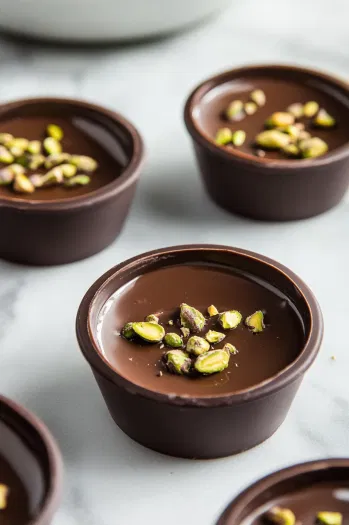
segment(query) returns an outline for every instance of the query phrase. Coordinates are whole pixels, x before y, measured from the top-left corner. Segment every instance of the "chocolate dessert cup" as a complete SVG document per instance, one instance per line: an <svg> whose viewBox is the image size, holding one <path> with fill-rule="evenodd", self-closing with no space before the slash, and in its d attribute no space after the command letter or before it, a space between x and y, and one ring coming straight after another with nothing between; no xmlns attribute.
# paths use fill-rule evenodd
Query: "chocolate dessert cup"
<svg viewBox="0 0 349 525"><path fill-rule="evenodd" d="M60 453L54 439L44 424L34 415L16 403L0 395L0 484L5 484L8 488L7 505L1 510L0 522L3 518L5 523L16 523L16 525L49 525L60 501L62 484L62 462Z"/></svg>
<svg viewBox="0 0 349 525"><path fill-rule="evenodd" d="M97 171L91 177L91 184L71 189L60 187L41 188L31 194L16 194L5 186L0 186L0 221L7 226L3 230L0 241L0 257L15 262L37 265L51 265L67 263L88 257L107 247L119 234L129 210L134 195L144 156L142 139L133 125L117 113L83 101L57 98L37 98L17 101L0 106L0 132L32 140L39 139L39 133L45 132L45 126L52 122L68 126L68 132L63 139L66 153L93 156L99 165Z"/></svg>
<svg viewBox="0 0 349 525"><path fill-rule="evenodd" d="M284 420L305 373L315 358L321 344L323 329L321 311L312 293L303 281L282 265L261 255L235 248L211 245L190 245L162 249L140 255L122 263L107 272L93 284L83 299L77 315L77 337L82 352L89 363L114 421L131 438L147 447L169 455L190 458L213 458L231 455L250 448L262 442L272 435ZM304 330L303 342L292 362L267 379L251 387L232 392L217 388L217 393L212 392L212 381L207 379L208 391L195 395L195 387L182 377L156 374L152 363L143 366L142 370L154 370L153 376L131 377L128 369L119 370L108 350L100 343L103 330L103 316L110 308L111 298L119 295L122 289L131 290L130 308L121 309L121 314L133 320L132 303L136 310L144 305L147 295L146 289L136 300L135 283L155 272L170 268L182 268L189 264L195 269L199 265L221 269L228 276L237 272L250 275L257 282L269 283L280 295L280 305L289 302L296 311ZM159 286L156 297L151 297L149 303L157 309L161 292L167 296L177 294L180 283L174 278L165 287ZM194 275L189 288L192 295L197 288ZM122 359L128 347L120 345ZM147 350L139 348L140 360ZM244 368L233 368L237 375ZM243 348L239 348L241 361L243 360ZM141 362L134 365L140 370ZM115 332L115 340L121 335ZM261 336L249 334L252 338ZM188 393L184 388L188 383ZM119 340L121 345L126 341ZM136 351L130 346L130 351Z"/></svg>
<svg viewBox="0 0 349 525"><path fill-rule="evenodd" d="M343 516L345 523L349 515L349 502L348 498L349 482L349 459L325 459L295 465L269 475L255 483L244 491L233 500L218 520L217 525L239 525L243 523L253 525L268 523L263 515L271 508L275 506L290 509L295 515L297 522L306 525L314 525L316 521L316 513L321 512L340 512Z"/></svg>
<svg viewBox="0 0 349 525"><path fill-rule="evenodd" d="M185 123L192 139L199 168L208 194L217 204L230 212L261 220L283 221L307 218L324 212L339 203L348 188L349 180L349 129L347 123L349 116L349 84L326 74L308 69L283 65L259 65L234 69L210 78L199 85L188 98L184 113ZM257 133L261 132L265 121L273 112L284 111L292 103L304 103L313 99L334 114L338 123L333 130L314 130L315 135L330 142L328 154L309 159L283 158L254 150L250 147ZM223 113L230 101L246 97L252 90L261 88L266 94L267 103L254 114L235 123L233 129L245 130L247 139L242 147L221 147L215 143L215 134L219 128L230 125L224 119Z"/></svg>

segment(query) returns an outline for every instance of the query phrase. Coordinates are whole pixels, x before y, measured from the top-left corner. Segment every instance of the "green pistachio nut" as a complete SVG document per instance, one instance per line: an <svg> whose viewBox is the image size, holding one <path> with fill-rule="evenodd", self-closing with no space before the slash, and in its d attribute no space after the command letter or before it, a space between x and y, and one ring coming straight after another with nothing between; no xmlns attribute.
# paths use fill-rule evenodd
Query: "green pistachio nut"
<svg viewBox="0 0 349 525"><path fill-rule="evenodd" d="M327 143L318 137L314 137L307 139L303 140L299 143L299 147L301 151L303 158L313 158L324 155L328 151L328 147Z"/></svg>
<svg viewBox="0 0 349 525"><path fill-rule="evenodd" d="M290 136L278 130L274 129L272 130L267 130L260 133L256 136L256 144L261 147L265 149L272 149L277 150L283 148L291 142Z"/></svg>
<svg viewBox="0 0 349 525"><path fill-rule="evenodd" d="M300 153L300 151L299 147L295 144L290 144L286 146L281 150L288 156L291 157L298 157Z"/></svg>
<svg viewBox="0 0 349 525"><path fill-rule="evenodd" d="M10 168L11 167L6 167L1 169L0 170L0 186L8 185L12 183L14 179L15 175Z"/></svg>
<svg viewBox="0 0 349 525"><path fill-rule="evenodd" d="M42 186L46 187L55 185L60 184L62 183L64 179L62 171L59 166L55 166L57 167L52 168L46 175L42 176Z"/></svg>
<svg viewBox="0 0 349 525"><path fill-rule="evenodd" d="M83 186L89 184L91 180L90 176L89 176L85 174L80 174L66 180L64 184L67 187Z"/></svg>
<svg viewBox="0 0 349 525"><path fill-rule="evenodd" d="M129 322L125 324L121 332L121 335L126 339L130 340L134 338L136 334L133 328L133 322Z"/></svg>
<svg viewBox="0 0 349 525"><path fill-rule="evenodd" d="M221 325L223 329L235 329L240 323L242 319L242 316L240 312L233 310L229 311L227 311L220 314L219 318L219 322Z"/></svg>
<svg viewBox="0 0 349 525"><path fill-rule="evenodd" d="M29 179L36 189L42 187L43 183L43 175L37 174L33 174L29 176Z"/></svg>
<svg viewBox="0 0 349 525"><path fill-rule="evenodd" d="M275 525L295 525L296 521L295 515L290 509L277 506L273 506L265 515L267 521Z"/></svg>
<svg viewBox="0 0 349 525"><path fill-rule="evenodd" d="M38 140L31 140L33 141L29 141L29 142L26 149L27 149L27 152L33 155L37 155L41 153L41 142Z"/></svg>
<svg viewBox="0 0 349 525"><path fill-rule="evenodd" d="M9 164L13 163L14 161L14 157L10 151L4 146L0 146L0 163Z"/></svg>
<svg viewBox="0 0 349 525"><path fill-rule="evenodd" d="M343 517L342 513L337 512L321 511L322 512L318 512L316 518L317 518L317 522L322 524L323 525L342 525Z"/></svg>
<svg viewBox="0 0 349 525"><path fill-rule="evenodd" d="M24 138L14 138L8 143L8 147L13 148L17 148L23 151L27 150L29 144L29 140Z"/></svg>
<svg viewBox="0 0 349 525"><path fill-rule="evenodd" d="M14 175L15 176L20 174L24 174L26 173L26 169L21 164L13 163L15 164L11 164L8 168Z"/></svg>
<svg viewBox="0 0 349 525"><path fill-rule="evenodd" d="M164 342L166 345L167 346L173 348L179 348L183 347L183 340L178 334L174 333L168 333L165 335Z"/></svg>
<svg viewBox="0 0 349 525"><path fill-rule="evenodd" d="M136 334L145 341L151 343L156 343L161 342L165 335L165 331L163 327L157 323L147 322L134 322L133 325L133 329Z"/></svg>
<svg viewBox="0 0 349 525"><path fill-rule="evenodd" d="M297 141L299 137L300 132L301 132L297 126L295 125L290 125L283 128L279 130L282 131L290 136L290 137L293 141Z"/></svg>
<svg viewBox="0 0 349 525"><path fill-rule="evenodd" d="M95 171L98 167L98 164L96 160L91 157L83 155L72 155L70 161L73 165L77 167L78 170L90 173Z"/></svg>
<svg viewBox="0 0 349 525"><path fill-rule="evenodd" d="M311 118L315 116L319 109L319 105L317 102L313 101L308 101L303 107L303 115L308 118Z"/></svg>
<svg viewBox="0 0 349 525"><path fill-rule="evenodd" d="M43 141L43 145L46 152L49 155L57 154L62 153L62 146L60 142L54 138L52 137L48 137Z"/></svg>
<svg viewBox="0 0 349 525"><path fill-rule="evenodd" d="M154 314L149 314L151 315L146 316L145 320L146 322L159 323L159 317Z"/></svg>
<svg viewBox="0 0 349 525"><path fill-rule="evenodd" d="M205 319L201 312L185 303L180 304L180 318L182 327L187 328L193 332L200 332L204 328L206 320Z"/></svg>
<svg viewBox="0 0 349 525"><path fill-rule="evenodd" d="M256 104L260 107L265 105L266 101L266 96L263 90L259 89L256 89L250 93L250 100Z"/></svg>
<svg viewBox="0 0 349 525"><path fill-rule="evenodd" d="M234 355L238 353L238 352L237 348L233 345L229 343L226 343L222 349L230 354Z"/></svg>
<svg viewBox="0 0 349 525"><path fill-rule="evenodd" d="M49 137L53 138L57 141L61 141L63 138L64 134L62 129L60 126L53 124L49 124L47 127L46 132L48 136Z"/></svg>
<svg viewBox="0 0 349 525"><path fill-rule="evenodd" d="M45 156L41 154L34 154L29 157L27 161L27 167L31 170L36 170L41 167L44 166L45 162Z"/></svg>
<svg viewBox="0 0 349 525"><path fill-rule="evenodd" d="M9 491L10 490L8 486L2 483L0 483L0 511L3 510L5 510L7 507Z"/></svg>
<svg viewBox="0 0 349 525"><path fill-rule="evenodd" d="M77 167L71 164L65 163L61 164L60 163L59 167L62 171L64 177L66 178L70 178L76 175L77 171Z"/></svg>
<svg viewBox="0 0 349 525"><path fill-rule="evenodd" d="M18 193L25 193L30 194L34 192L35 188L31 181L28 179L26 175L22 174L19 174L15 176L13 187L14 191Z"/></svg>
<svg viewBox="0 0 349 525"><path fill-rule="evenodd" d="M50 169L58 165L62 164L66 162L70 162L71 156L70 154L66 153L55 153L50 155L46 158L45 165L45 169Z"/></svg>
<svg viewBox="0 0 349 525"><path fill-rule="evenodd" d="M240 100L233 100L229 105L226 110L226 116L228 120L232 121L236 121L241 120L244 116L244 105L242 101Z"/></svg>
<svg viewBox="0 0 349 525"><path fill-rule="evenodd" d="M207 311L210 317L212 317L219 314L219 312L217 308L213 305L210 305L207 309Z"/></svg>
<svg viewBox="0 0 349 525"><path fill-rule="evenodd" d="M0 133L0 144L3 145L7 145L13 140L14 136L8 133Z"/></svg>
<svg viewBox="0 0 349 525"><path fill-rule="evenodd" d="M281 128L294 124L295 119L293 115L291 113L285 112L276 112L271 115L271 117L267 120L266 124L266 128Z"/></svg>
<svg viewBox="0 0 349 525"><path fill-rule="evenodd" d="M324 109L320 109L313 121L313 123L316 127L323 128L331 128L335 126L336 124L336 120Z"/></svg>
<svg viewBox="0 0 349 525"><path fill-rule="evenodd" d="M210 330L206 333L205 337L208 342L212 344L215 344L221 342L227 336L223 333L212 330Z"/></svg>
<svg viewBox="0 0 349 525"><path fill-rule="evenodd" d="M168 325L173 326L174 325L174 321L173 320L169 320L168 323Z"/></svg>
<svg viewBox="0 0 349 525"><path fill-rule="evenodd" d="M263 311L260 310L255 312L246 318L245 321L246 326L254 333L258 333L263 331L265 327L264 322L264 315Z"/></svg>
<svg viewBox="0 0 349 525"><path fill-rule="evenodd" d="M307 131L303 130L300 130L298 138L298 141L301 141L306 140L311 138L311 134Z"/></svg>
<svg viewBox="0 0 349 525"><path fill-rule="evenodd" d="M251 115L255 114L258 109L258 107L256 103L254 102L246 102L244 106L244 110L247 115Z"/></svg>
<svg viewBox="0 0 349 525"><path fill-rule="evenodd" d="M193 336L188 339L186 347L186 351L190 354L197 356L205 353L209 351L210 350L210 346L209 342L204 339L204 338L196 336Z"/></svg>
<svg viewBox="0 0 349 525"><path fill-rule="evenodd" d="M303 104L301 103L294 103L287 107L287 112L292 114L296 120L302 118L303 114Z"/></svg>
<svg viewBox="0 0 349 525"><path fill-rule="evenodd" d="M234 146L239 147L243 145L246 139L246 132L242 130L238 130L234 132L232 136L232 142Z"/></svg>
<svg viewBox="0 0 349 525"><path fill-rule="evenodd" d="M231 143L233 135L232 131L228 128L224 127L226 128L221 128L217 131L215 139L215 143L218 145L222 146Z"/></svg>
<svg viewBox="0 0 349 525"><path fill-rule="evenodd" d="M180 375L189 374L191 367L192 363L190 357L184 352L180 350L171 350L165 353L164 359L168 370L171 373Z"/></svg>
<svg viewBox="0 0 349 525"><path fill-rule="evenodd" d="M189 328L183 327L181 327L180 330L182 334L183 338L188 338L190 336L190 332Z"/></svg>
<svg viewBox="0 0 349 525"><path fill-rule="evenodd" d="M222 350L213 350L197 357L195 362L194 367L196 371L204 375L207 375L215 373L220 372L227 368L229 364L230 355L226 351Z"/></svg>

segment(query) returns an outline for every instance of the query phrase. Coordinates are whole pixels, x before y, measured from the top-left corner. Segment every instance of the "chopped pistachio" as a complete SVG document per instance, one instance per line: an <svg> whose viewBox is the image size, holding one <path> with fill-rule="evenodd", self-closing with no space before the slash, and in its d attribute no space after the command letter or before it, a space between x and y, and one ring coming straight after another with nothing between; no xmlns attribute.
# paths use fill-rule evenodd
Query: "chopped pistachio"
<svg viewBox="0 0 349 525"><path fill-rule="evenodd" d="M227 336L223 333L212 330L210 330L206 333L205 337L208 342L212 344L215 344L220 342Z"/></svg>
<svg viewBox="0 0 349 525"><path fill-rule="evenodd" d="M66 162L69 162L71 158L71 155L67 153L54 153L49 155L46 159L45 164L45 168L50 169L56 166Z"/></svg>
<svg viewBox="0 0 349 525"><path fill-rule="evenodd" d="M17 146L13 146L9 148L10 152L14 157L18 159L18 158L23 157L24 153L25 153L25 149L23 149Z"/></svg>
<svg viewBox="0 0 349 525"><path fill-rule="evenodd" d="M226 111L226 116L228 120L235 121L241 120L244 116L243 109L244 111L244 105L242 101L240 100L233 100L229 105Z"/></svg>
<svg viewBox="0 0 349 525"><path fill-rule="evenodd" d="M180 315L181 325L189 329L194 332L200 332L204 327L206 322L204 317L201 312L185 303L180 304Z"/></svg>
<svg viewBox="0 0 349 525"><path fill-rule="evenodd" d="M280 129L282 131L285 133L287 133L295 142L299 137L300 131L298 127L293 124L294 125L289 125L284 128Z"/></svg>
<svg viewBox="0 0 349 525"><path fill-rule="evenodd" d="M234 132L232 136L232 142L234 146L239 147L243 145L246 139L246 132L242 130L238 130Z"/></svg>
<svg viewBox="0 0 349 525"><path fill-rule="evenodd" d="M301 103L293 103L287 108L287 112L290 113L297 119L301 118L303 115L303 104Z"/></svg>
<svg viewBox="0 0 349 525"><path fill-rule="evenodd" d="M262 132L257 135L256 140L256 144L261 147L267 149L280 149L284 147L291 142L291 138L286 134L278 130L274 129L272 130L267 130Z"/></svg>
<svg viewBox="0 0 349 525"><path fill-rule="evenodd" d="M189 329L185 327L181 327L180 330L182 334L182 335L184 338L188 338L190 335L190 331Z"/></svg>
<svg viewBox="0 0 349 525"><path fill-rule="evenodd" d="M169 372L180 375L187 374L190 372L191 367L192 363L190 357L184 352L180 350L171 350L166 353L164 357L167 368Z"/></svg>
<svg viewBox="0 0 349 525"><path fill-rule="evenodd" d="M319 105L317 102L313 101L310 101L306 103L303 108L303 113L305 117L311 118L315 116L319 109Z"/></svg>
<svg viewBox="0 0 349 525"><path fill-rule="evenodd" d="M66 180L64 183L65 186L69 187L80 186L78 185L83 186L89 184L91 180L89 175L84 174L80 174Z"/></svg>
<svg viewBox="0 0 349 525"><path fill-rule="evenodd" d="M168 325L173 326L174 325L174 321L173 320L169 320L168 323Z"/></svg>
<svg viewBox="0 0 349 525"><path fill-rule="evenodd" d="M61 141L63 138L64 134L62 129L60 126L53 124L49 124L46 130L48 137L54 138L57 141Z"/></svg>
<svg viewBox="0 0 349 525"><path fill-rule="evenodd" d="M6 164L10 164L14 161L14 157L10 151L4 146L0 146L0 162Z"/></svg>
<svg viewBox="0 0 349 525"><path fill-rule="evenodd" d="M258 149L255 152L256 156L260 157L261 158L265 157L266 156L266 152L264 150Z"/></svg>
<svg viewBox="0 0 349 525"><path fill-rule="evenodd" d="M294 514L290 509L274 506L268 511L265 515L266 520L275 525L295 525L296 522L296 518Z"/></svg>
<svg viewBox="0 0 349 525"><path fill-rule="evenodd" d="M299 156L300 152L300 150L296 144L289 144L283 148L282 151L287 155L291 157L295 157Z"/></svg>
<svg viewBox="0 0 349 525"><path fill-rule="evenodd" d="M252 115L257 112L258 107L256 103L254 102L246 102L244 106L244 110L247 115Z"/></svg>
<svg viewBox="0 0 349 525"><path fill-rule="evenodd" d="M321 511L322 512L318 512L316 517L318 522L324 525L341 525L343 520L343 517L341 513L337 512Z"/></svg>
<svg viewBox="0 0 349 525"><path fill-rule="evenodd" d="M223 350L233 355L237 354L238 352L237 348L233 345L229 343L226 343L223 348Z"/></svg>
<svg viewBox="0 0 349 525"><path fill-rule="evenodd" d="M183 345L183 341L182 339L178 334L174 333L167 333L164 338L164 343L168 346L174 348L181 348Z"/></svg>
<svg viewBox="0 0 349 525"><path fill-rule="evenodd" d="M266 102L266 96L263 90L259 89L255 89L257 90L252 91L250 95L250 99L258 105L256 106L264 106Z"/></svg>
<svg viewBox="0 0 349 525"><path fill-rule="evenodd" d="M41 142L38 140L32 140L31 142L30 140L26 148L28 152L33 155L37 155L41 153Z"/></svg>
<svg viewBox="0 0 349 525"><path fill-rule="evenodd" d="M223 329L235 329L240 323L242 319L242 317L241 313L235 310L230 310L232 311L227 311L220 314L219 318L219 322L221 325Z"/></svg>
<svg viewBox="0 0 349 525"><path fill-rule="evenodd" d="M44 148L48 155L58 154L62 152L62 146L60 142L54 138L52 137L47 137L43 142L43 144Z"/></svg>
<svg viewBox="0 0 349 525"><path fill-rule="evenodd" d="M11 169L9 168L11 167L7 167L0 169L0 186L7 185L11 184L13 182L15 175Z"/></svg>
<svg viewBox="0 0 349 525"><path fill-rule="evenodd" d="M77 172L77 167L71 164L65 163L61 164L59 166L62 172L64 177L69 178L73 177Z"/></svg>
<svg viewBox="0 0 349 525"><path fill-rule="evenodd" d="M5 510L7 507L9 491L9 487L6 485L2 483L0 483L0 510Z"/></svg>
<svg viewBox="0 0 349 525"><path fill-rule="evenodd" d="M233 135L232 131L228 128L221 128L216 132L215 143L218 145L226 145L230 143L231 143Z"/></svg>
<svg viewBox="0 0 349 525"><path fill-rule="evenodd" d="M0 144L5 145L9 144L13 139L14 138L13 135L12 135L8 133L0 133Z"/></svg>
<svg viewBox="0 0 349 525"><path fill-rule="evenodd" d="M13 187L14 191L20 193L33 193L35 190L35 188L31 181L23 174L19 174L15 176Z"/></svg>
<svg viewBox="0 0 349 525"><path fill-rule="evenodd" d="M61 168L60 170L60 166L56 166L44 175L42 177L42 186L50 186L58 184L61 184L63 181L63 174Z"/></svg>
<svg viewBox="0 0 349 525"><path fill-rule="evenodd" d="M219 312L217 308L213 305L210 305L207 309L207 311L210 317L212 317L219 314Z"/></svg>
<svg viewBox="0 0 349 525"><path fill-rule="evenodd" d="M323 155L328 151L328 147L327 143L318 137L314 137L307 139L303 140L299 143L299 147L301 151L303 158L314 158Z"/></svg>
<svg viewBox="0 0 349 525"><path fill-rule="evenodd" d="M260 310L255 312L246 318L245 321L246 326L254 333L258 333L263 331L265 327L264 322L264 315L263 311Z"/></svg>
<svg viewBox="0 0 349 525"><path fill-rule="evenodd" d="M8 143L8 147L12 149L13 148L17 148L21 150L22 150L23 153L26 149L27 150L29 144L29 140L24 138L14 138Z"/></svg>
<svg viewBox="0 0 349 525"><path fill-rule="evenodd" d="M210 343L203 338L197 336L193 336L189 338L189 339L186 346L186 349L188 353L197 356L207 352L210 348Z"/></svg>
<svg viewBox="0 0 349 525"><path fill-rule="evenodd" d="M72 164L76 166L79 170L90 173L95 171L98 167L98 164L96 160L91 157L83 155L72 155L70 161Z"/></svg>
<svg viewBox="0 0 349 525"><path fill-rule="evenodd" d="M267 120L265 126L268 128L278 128L288 126L293 124L295 120L294 116L290 113L284 112L275 112Z"/></svg>
<svg viewBox="0 0 349 525"><path fill-rule="evenodd" d="M8 166L8 168L15 176L20 174L24 174L26 171L26 170L22 165L15 163Z"/></svg>
<svg viewBox="0 0 349 525"><path fill-rule="evenodd" d="M45 156L41 154L33 154L35 155L31 155L27 161L27 165L30 170L37 170L37 169L45 164Z"/></svg>
<svg viewBox="0 0 349 525"><path fill-rule="evenodd" d="M154 314L149 314L151 315L148 315L145 319L146 322L159 323L159 318L158 316Z"/></svg>
<svg viewBox="0 0 349 525"><path fill-rule="evenodd" d="M125 324L121 332L122 336L127 339L129 340L135 337L135 332L133 328L133 323L131 322L129 322Z"/></svg>
<svg viewBox="0 0 349 525"><path fill-rule="evenodd" d="M230 355L226 351L222 350L213 350L197 357L195 362L194 367L196 371L204 375L207 375L215 373L220 372L227 368L229 364Z"/></svg>
<svg viewBox="0 0 349 525"><path fill-rule="evenodd" d="M157 323L145 322L134 322L133 325L133 329L137 335L147 342L152 343L156 343L162 341L165 335L165 331L163 327Z"/></svg>
<svg viewBox="0 0 349 525"><path fill-rule="evenodd" d="M336 122L334 118L324 109L320 109L313 121L313 123L316 127L325 128L330 128L335 126Z"/></svg>
<svg viewBox="0 0 349 525"><path fill-rule="evenodd" d="M297 122L293 125L296 127L300 130L301 130L301 131L305 129L305 124L301 122Z"/></svg>
<svg viewBox="0 0 349 525"><path fill-rule="evenodd" d="M304 140L309 139L311 138L311 134L308 131L302 130L299 133L298 140L300 141Z"/></svg>
<svg viewBox="0 0 349 525"><path fill-rule="evenodd" d="M33 174L29 176L29 179L36 189L37 188L42 187L43 183L43 175L37 174Z"/></svg>

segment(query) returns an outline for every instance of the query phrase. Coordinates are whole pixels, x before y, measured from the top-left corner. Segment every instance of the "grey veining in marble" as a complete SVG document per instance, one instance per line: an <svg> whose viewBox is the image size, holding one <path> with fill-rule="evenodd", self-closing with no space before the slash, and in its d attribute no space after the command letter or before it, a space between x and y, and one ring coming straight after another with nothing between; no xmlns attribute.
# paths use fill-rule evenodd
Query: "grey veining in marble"
<svg viewBox="0 0 349 525"><path fill-rule="evenodd" d="M320 217L299 223L265 224L230 216L210 202L202 189L182 119L183 104L189 90L202 79L215 72L244 63L280 61L317 67L345 77L349 69L349 5L346 0L243 0L233 0L231 8L206 25L170 39L133 46L82 49L33 44L0 37L0 101L39 95L82 97L120 111L133 121L144 135L148 151L148 159L130 217L120 238L104 252L88 260L63 267L42 269L28 268L0 262L0 347L1 363L0 390L35 411L47 424L56 437L63 452L66 468L64 500L54 525L138 525L142 523L156 525L196 524L211 525L229 500L248 484L272 470L298 461L327 456L349 455L349 365L348 336L349 302L347 297L349 212L348 198L337 208ZM77 347L74 330L75 312L82 296L90 284L112 265L139 252L162 246L189 242L204 242L236 245L264 253L291 267L312 287L322 306L326 327L323 347L316 362L306 377L289 415L280 430L267 443L236 457L205 462L193 462L164 457L133 443L112 423L90 372Z"/></svg>

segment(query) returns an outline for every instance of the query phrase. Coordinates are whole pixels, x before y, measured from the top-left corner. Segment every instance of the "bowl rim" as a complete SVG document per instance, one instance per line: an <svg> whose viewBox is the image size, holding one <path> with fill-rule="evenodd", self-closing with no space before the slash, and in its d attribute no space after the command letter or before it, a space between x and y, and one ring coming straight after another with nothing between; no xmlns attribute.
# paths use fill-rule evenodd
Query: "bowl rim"
<svg viewBox="0 0 349 525"><path fill-rule="evenodd" d="M252 401L272 394L296 380L305 373L314 360L319 350L323 335L323 322L320 307L308 286L293 272L281 264L260 254L234 247L218 245L199 244L197 245L182 245L159 249L140 254L117 265L101 276L88 290L82 300L78 310L76 321L76 332L80 349L92 368L110 381L131 392L163 403L186 406L230 406ZM248 258L270 267L281 274L297 288L308 309L310 317L310 326L309 335L298 357L289 365L273 376L251 388L232 393L207 397L166 394L150 390L134 383L123 376L111 366L108 360L103 357L98 344L93 334L91 319L91 311L100 293L123 271L140 266L144 269L157 258L169 259L182 252L204 254L204 252L224 253L228 252L236 256Z"/></svg>
<svg viewBox="0 0 349 525"><path fill-rule="evenodd" d="M132 155L126 167L118 177L113 181L102 187L80 196L72 197L65 199L39 200L22 200L19 198L4 197L0 196L0 206L24 210L47 211L51 211L78 210L93 205L103 203L108 200L113 198L126 189L138 179L141 168L144 162L145 152L144 143L140 134L134 125L119 113L98 105L79 99L55 97L37 97L35 98L27 98L11 101L0 105L0 120L6 118L6 113L16 109L31 105L41 105L50 104L59 106L60 104L99 114L117 123L120 128L127 132L131 139L133 148Z"/></svg>
<svg viewBox="0 0 349 525"><path fill-rule="evenodd" d="M227 520L237 525L241 522L239 518L241 514L248 504L254 500L260 493L271 489L276 484L285 480L295 478L301 475L311 472L318 473L323 471L341 467L349 470L349 458L329 458L310 461L299 463L273 472L267 475L250 485L236 496L228 505L218 519L215 525L228 525Z"/></svg>
<svg viewBox="0 0 349 525"><path fill-rule="evenodd" d="M57 444L53 436L46 426L38 417L18 403L0 394L0 406L4 405L33 428L44 445L47 453L49 466L49 477L47 481L48 489L42 506L39 511L39 514L30 521L27 525L46 525L49 521L56 510L61 499L63 475L63 463L61 454Z"/></svg>
<svg viewBox="0 0 349 525"><path fill-rule="evenodd" d="M216 145L213 139L199 127L196 120L193 115L194 108L200 104L203 96L218 86L244 75L248 72L253 72L256 74L279 72L295 72L315 78L325 84L330 85L338 90L346 92L349 105L349 84L340 78L317 69L302 67L291 64L252 64L227 70L212 76L203 81L193 89L186 101L184 109L184 120L187 130L193 139L202 146L225 159L246 164L247 163L257 168L263 168L272 172L276 169L280 169L289 174L295 169L300 168L327 166L332 162L339 160L349 155L349 137L346 144L332 150L325 155L311 159L272 159L260 157L234 149L228 151L224 147Z"/></svg>

